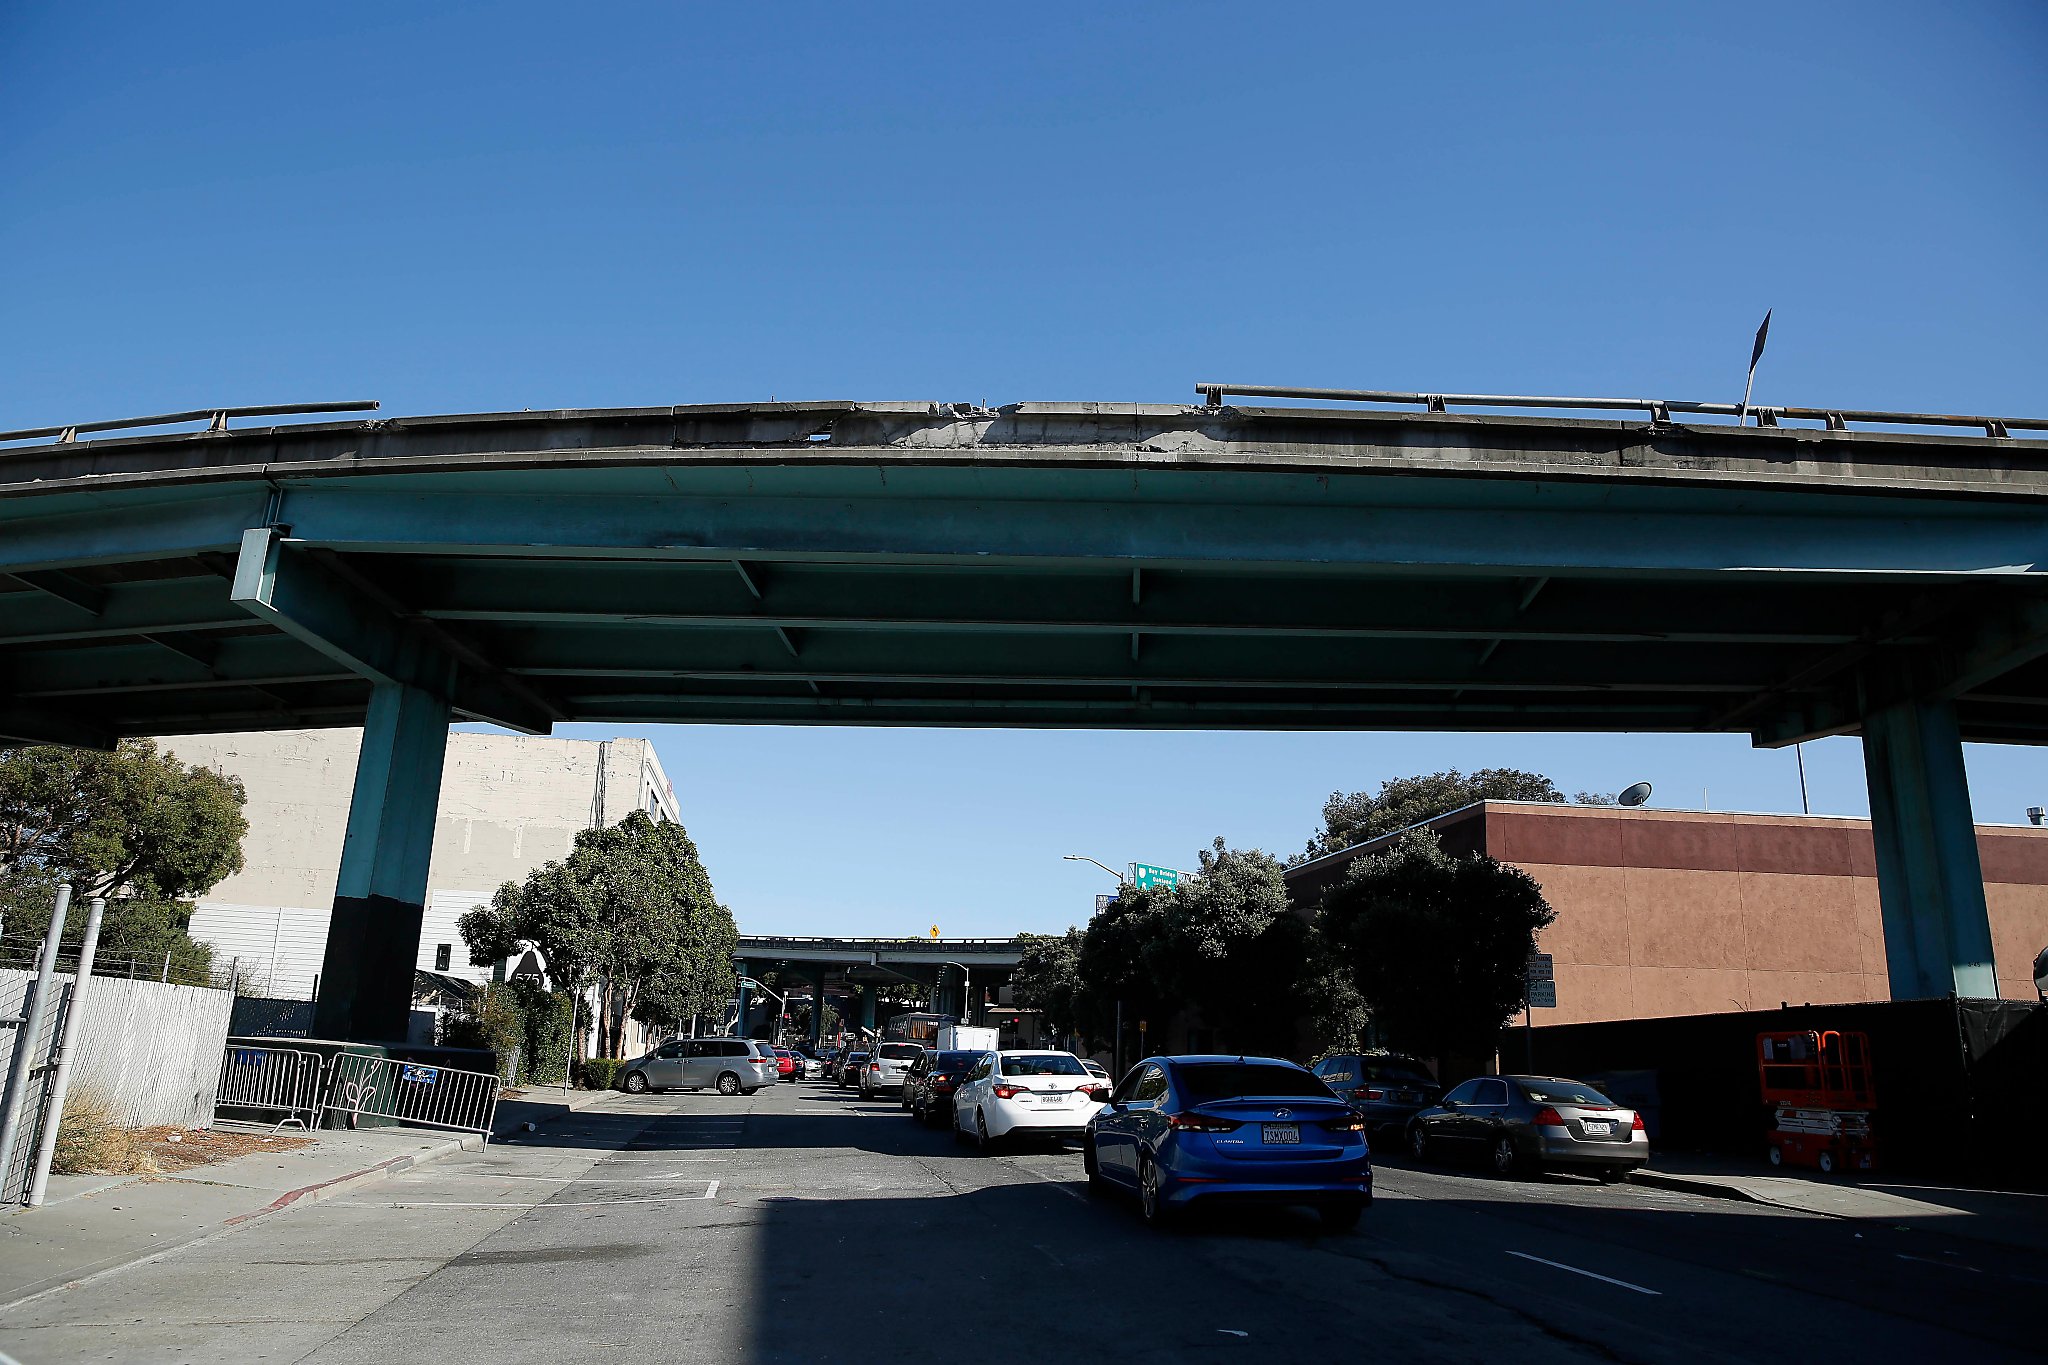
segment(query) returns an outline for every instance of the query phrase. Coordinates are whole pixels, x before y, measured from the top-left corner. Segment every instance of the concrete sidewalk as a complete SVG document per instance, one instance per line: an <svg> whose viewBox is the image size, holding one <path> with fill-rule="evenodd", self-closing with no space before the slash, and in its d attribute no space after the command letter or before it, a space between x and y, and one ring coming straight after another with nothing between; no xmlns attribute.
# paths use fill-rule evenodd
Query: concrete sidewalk
<svg viewBox="0 0 2048 1365"><path fill-rule="evenodd" d="M1631 1174L1632 1183L1775 1206L1821 1216L1870 1221L2036 1251L2048 1250L2048 1192L2002 1191L1955 1186L1874 1174L1863 1176L1832 1176L1749 1165L1727 1158L1688 1154L1659 1154L1650 1167Z"/></svg>
<svg viewBox="0 0 2048 1365"><path fill-rule="evenodd" d="M43 1293L205 1240L301 1203L322 1200L484 1143L479 1135L394 1127L286 1132L313 1138L313 1145L290 1150L262 1151L177 1172L146 1176L52 1176L47 1203L36 1209L17 1209L0 1218L0 1313ZM500 1102L493 1137L502 1137L603 1101L614 1092L534 1092ZM221 1124L257 1133L264 1128Z"/></svg>

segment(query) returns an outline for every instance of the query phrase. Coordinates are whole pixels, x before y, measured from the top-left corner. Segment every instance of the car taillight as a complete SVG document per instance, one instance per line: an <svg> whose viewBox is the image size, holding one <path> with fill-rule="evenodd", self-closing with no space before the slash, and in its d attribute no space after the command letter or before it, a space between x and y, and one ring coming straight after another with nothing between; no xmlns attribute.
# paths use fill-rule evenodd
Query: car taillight
<svg viewBox="0 0 2048 1365"><path fill-rule="evenodd" d="M1216 1133L1233 1131L1242 1125L1237 1121L1191 1112L1181 1112L1167 1115L1167 1120L1171 1128L1181 1131Z"/></svg>
<svg viewBox="0 0 2048 1365"><path fill-rule="evenodd" d="M1637 1132L1646 1131L1643 1119L1639 1112L1632 1113L1631 1132Z"/></svg>
<svg viewBox="0 0 2048 1365"><path fill-rule="evenodd" d="M1383 1099L1384 1093L1381 1089L1363 1088L1352 1091L1354 1098L1371 1101Z"/></svg>
<svg viewBox="0 0 2048 1365"><path fill-rule="evenodd" d="M1324 1127L1333 1131L1344 1132L1359 1132L1367 1129L1364 1116L1354 1111L1347 1111L1347 1113L1322 1121Z"/></svg>
<svg viewBox="0 0 2048 1365"><path fill-rule="evenodd" d="M1534 1115L1533 1122L1539 1126L1552 1126L1561 1127L1566 1126L1565 1121L1555 1108L1546 1106L1539 1109Z"/></svg>
<svg viewBox="0 0 2048 1365"><path fill-rule="evenodd" d="M1017 1085L1006 1083L997 1083L992 1088L995 1096L1000 1099L1009 1100L1021 1093L1026 1093L1028 1088Z"/></svg>
<svg viewBox="0 0 2048 1365"><path fill-rule="evenodd" d="M928 1083L929 1087L934 1090L950 1090L954 1084L952 1078L943 1076L933 1076Z"/></svg>
<svg viewBox="0 0 2048 1365"><path fill-rule="evenodd" d="M880 1071L880 1066L879 1062L870 1062L868 1066L868 1070L873 1071Z"/></svg>

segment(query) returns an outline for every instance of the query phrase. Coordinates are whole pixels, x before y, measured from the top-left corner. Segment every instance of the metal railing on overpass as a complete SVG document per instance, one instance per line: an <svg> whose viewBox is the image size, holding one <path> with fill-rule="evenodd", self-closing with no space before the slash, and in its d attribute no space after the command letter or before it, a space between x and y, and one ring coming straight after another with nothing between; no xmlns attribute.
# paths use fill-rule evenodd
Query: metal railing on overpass
<svg viewBox="0 0 2048 1365"><path fill-rule="evenodd" d="M1829 430L1846 431L1848 421L1877 425L1977 427L1989 438L2008 438L2013 429L2048 431L2048 418L2039 419L1751 404L1717 403L1630 398L1462 394L1432 394L1417 392L1199 383L1194 387L1210 406L1223 406L1226 396L1359 402L1422 406L1428 412L1442 413L1453 407L1529 409L1549 408L1648 413L1653 422L1669 422L1673 413L1736 417L1739 423L1752 415L1760 427L1777 427L1786 419L1819 421Z"/></svg>
<svg viewBox="0 0 2048 1365"><path fill-rule="evenodd" d="M380 403L374 400L353 400L344 402L219 407L148 416L106 420L0 432L0 443L53 438L61 445L76 441L77 434L170 425L196 421L208 421L210 432L226 432L231 418L320 414L378 410Z"/></svg>

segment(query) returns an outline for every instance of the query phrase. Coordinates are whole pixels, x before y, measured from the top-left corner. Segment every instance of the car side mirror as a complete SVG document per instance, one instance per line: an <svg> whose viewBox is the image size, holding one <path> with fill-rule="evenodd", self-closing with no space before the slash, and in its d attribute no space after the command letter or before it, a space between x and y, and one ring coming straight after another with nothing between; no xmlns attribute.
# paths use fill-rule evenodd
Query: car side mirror
<svg viewBox="0 0 2048 1365"><path fill-rule="evenodd" d="M1439 1107L1449 1110L1455 1110L1460 1106L1458 1101L1445 1099L1439 1101Z"/></svg>

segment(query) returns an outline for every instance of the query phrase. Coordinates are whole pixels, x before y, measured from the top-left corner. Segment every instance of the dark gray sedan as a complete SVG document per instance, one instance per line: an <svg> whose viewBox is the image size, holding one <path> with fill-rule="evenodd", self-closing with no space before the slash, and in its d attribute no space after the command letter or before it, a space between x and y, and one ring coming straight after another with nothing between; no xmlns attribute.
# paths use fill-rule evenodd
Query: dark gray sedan
<svg viewBox="0 0 2048 1365"><path fill-rule="evenodd" d="M1409 1151L1417 1160L1444 1159L1483 1163L1501 1176L1542 1169L1568 1170L1615 1182L1649 1161L1648 1139L1639 1113L1614 1103L1586 1083L1556 1077L1506 1076L1473 1078L1454 1088L1436 1105L1417 1114L1407 1125Z"/></svg>

